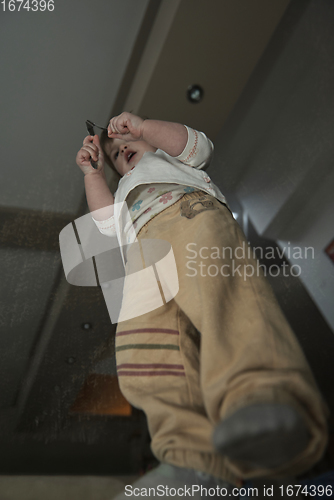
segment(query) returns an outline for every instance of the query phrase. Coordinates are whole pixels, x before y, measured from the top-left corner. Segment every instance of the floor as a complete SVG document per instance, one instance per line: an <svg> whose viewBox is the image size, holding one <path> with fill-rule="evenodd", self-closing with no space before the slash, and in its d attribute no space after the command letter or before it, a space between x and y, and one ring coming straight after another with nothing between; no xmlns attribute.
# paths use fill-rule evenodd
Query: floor
<svg viewBox="0 0 334 500"><path fill-rule="evenodd" d="M1 500L100 500L111 500L117 494L124 490L124 486L135 481L136 477L132 476L100 477L102 476L0 476L0 496Z"/></svg>

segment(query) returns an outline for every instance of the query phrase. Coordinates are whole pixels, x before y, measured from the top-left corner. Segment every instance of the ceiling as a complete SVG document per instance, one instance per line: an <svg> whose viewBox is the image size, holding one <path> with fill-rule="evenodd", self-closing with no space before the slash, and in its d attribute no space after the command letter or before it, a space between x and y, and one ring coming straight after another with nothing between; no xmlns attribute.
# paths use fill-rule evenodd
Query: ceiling
<svg viewBox="0 0 334 500"><path fill-rule="evenodd" d="M62 228L87 212L82 173L75 163L75 156L85 136L86 118L104 126L111 116L127 110L149 117L181 122L203 131L214 141L233 110L290 4L290 0L253 0L249 2L241 0L94 0L59 1L52 12L2 12L0 20L1 114L3 126L1 137L2 158L0 192L1 255L0 352L0 439L6 457L0 464L0 471L20 471L38 473L57 471L108 473L133 472L153 459L149 450L149 441L143 415L133 410L131 416L110 416L110 411L72 411L79 394L88 394L87 379L94 373L94 382L115 375L112 335L114 331L99 287L72 287L66 282L60 259L58 237ZM204 89L203 101L194 105L186 99L187 87L199 83ZM115 180L109 170L107 176L112 189L115 185Z"/></svg>

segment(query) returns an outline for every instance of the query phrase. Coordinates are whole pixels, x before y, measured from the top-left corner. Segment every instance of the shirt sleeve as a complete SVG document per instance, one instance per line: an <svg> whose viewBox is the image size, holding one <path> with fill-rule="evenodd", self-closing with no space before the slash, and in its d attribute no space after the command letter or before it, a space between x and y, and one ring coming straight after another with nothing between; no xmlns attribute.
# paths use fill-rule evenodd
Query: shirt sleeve
<svg viewBox="0 0 334 500"><path fill-rule="evenodd" d="M200 169L207 168L212 160L214 147L213 144L206 136L203 132L200 132L189 127L185 126L188 132L188 140L184 150L180 155L175 158L185 164L195 168Z"/></svg>
<svg viewBox="0 0 334 500"><path fill-rule="evenodd" d="M111 237L116 235L115 220L114 215L111 216L111 217L106 220L102 221L95 220L92 216L92 218L98 229L101 233L107 236Z"/></svg>

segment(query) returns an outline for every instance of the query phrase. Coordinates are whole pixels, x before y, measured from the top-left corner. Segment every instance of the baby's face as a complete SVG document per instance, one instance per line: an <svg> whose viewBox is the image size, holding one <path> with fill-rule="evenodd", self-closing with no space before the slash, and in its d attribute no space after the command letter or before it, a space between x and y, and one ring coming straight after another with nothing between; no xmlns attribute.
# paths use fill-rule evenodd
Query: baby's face
<svg viewBox="0 0 334 500"><path fill-rule="evenodd" d="M135 166L140 161L143 156L145 152L155 152L157 149L151 146L145 141L133 141L127 142L120 139L114 139L111 143L107 144L105 149L119 174L123 176Z"/></svg>

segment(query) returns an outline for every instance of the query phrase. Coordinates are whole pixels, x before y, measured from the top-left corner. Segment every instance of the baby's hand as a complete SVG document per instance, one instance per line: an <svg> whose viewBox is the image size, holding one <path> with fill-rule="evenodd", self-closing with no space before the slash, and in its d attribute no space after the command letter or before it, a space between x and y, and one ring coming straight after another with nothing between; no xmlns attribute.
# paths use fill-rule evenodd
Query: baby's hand
<svg viewBox="0 0 334 500"><path fill-rule="evenodd" d="M120 139L126 141L133 141L142 140L143 132L143 128L144 120L141 118L133 114L124 111L121 115L111 118L108 128L108 137L113 138Z"/></svg>
<svg viewBox="0 0 334 500"><path fill-rule="evenodd" d="M99 138L96 134L95 136L88 136L84 138L83 145L78 152L76 158L76 162L85 175L98 172L104 169L104 156L100 144ZM91 160L97 162L97 169L94 169L91 165Z"/></svg>

